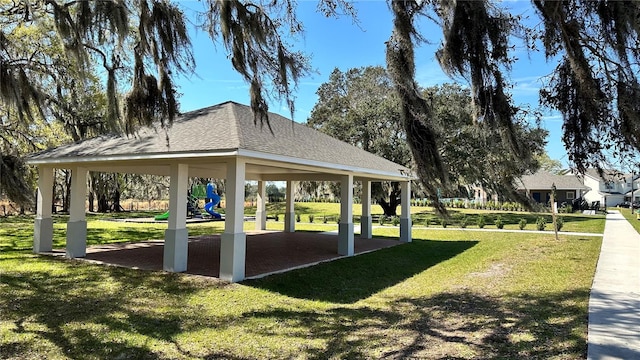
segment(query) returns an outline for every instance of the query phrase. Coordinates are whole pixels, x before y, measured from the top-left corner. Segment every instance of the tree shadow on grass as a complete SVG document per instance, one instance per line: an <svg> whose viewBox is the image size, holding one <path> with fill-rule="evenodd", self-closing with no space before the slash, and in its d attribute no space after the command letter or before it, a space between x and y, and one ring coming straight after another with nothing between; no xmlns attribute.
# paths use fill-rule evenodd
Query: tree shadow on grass
<svg viewBox="0 0 640 360"><path fill-rule="evenodd" d="M373 252L317 265L309 268L300 269L255 280L246 280L243 284L302 299L316 300L347 304L357 302L411 277L437 264L454 257L476 245L478 241L443 241L415 240L410 243L383 249Z"/></svg>
<svg viewBox="0 0 640 360"><path fill-rule="evenodd" d="M64 356L71 358L134 358L138 359L157 358L158 354L147 346L133 343L126 338L134 334L169 342L181 331L180 323L190 319L180 318L175 314L156 314L152 308L142 308L131 302L128 292L138 289L147 289L170 299L191 295L197 288L186 282L179 275L155 274L119 268L103 268L98 271L93 267L83 264L67 265L74 268L72 272L52 273L46 270L30 269L28 273L10 272L2 274L0 284L9 291L0 292L0 321L14 324L8 330L16 334L14 340L0 342L0 358L20 358L37 348L51 352L52 357ZM121 330L125 337L120 341L112 341L102 336L105 330L109 332ZM41 266L43 262L56 263L59 259L34 259L34 264ZM41 342L47 346L39 346L34 342ZM40 353L45 358L47 353Z"/></svg>
<svg viewBox="0 0 640 360"><path fill-rule="evenodd" d="M278 321L287 321L290 327L300 331L293 335L302 339L310 338L324 340L325 347L318 349L309 349L305 357L313 359L340 358L445 358L449 359L468 358L551 358L555 357L582 358L586 357L586 308L575 304L583 303L588 296L588 290L577 290L550 294L492 297L470 292L446 292L430 297L389 299L391 307L379 309L367 307L339 307L323 312L277 309L251 314L251 316ZM250 329L264 336L270 336L269 330L264 328Z"/></svg>
<svg viewBox="0 0 640 360"><path fill-rule="evenodd" d="M0 279L0 319L9 335L0 344L0 358L42 357L95 358L154 358L175 356L240 359L261 357L244 355L251 346L239 344L223 349L199 342L191 354L191 339L181 336L215 328L242 335L243 339L262 341L284 337L295 340L299 345L285 348L277 358L500 358L586 358L587 289L547 293L542 292L489 296L480 291L456 290L412 297L391 292L378 295L374 301L363 305L334 303L298 307L287 298L229 315L212 313L184 301L202 289L179 275L142 272L118 268L103 268L53 259L26 259L28 271L8 271ZM422 257L444 260L473 246L473 242L436 246L435 242L416 242L360 256L365 257L387 252L383 258L373 257L370 262L382 261L381 266L386 267L386 256L394 269L414 268L400 273L404 278L426 266L411 264ZM385 275L346 260L346 265L336 269L341 273L349 273L351 266L363 280L358 286L374 281L377 289L386 284L375 277ZM302 293L322 299L315 291L333 291L313 283L314 288ZM291 286L306 288L309 281L300 275ZM238 291L243 287L207 282L207 286L230 287L229 291ZM46 263L62 263L60 268L47 267ZM387 251L401 248L412 249L406 252ZM423 253L411 260L411 252ZM391 279L396 282L403 279L396 274Z"/></svg>
<svg viewBox="0 0 640 360"><path fill-rule="evenodd" d="M297 348L287 348L278 358L449 358L584 358L586 354L586 330L588 289L553 293L492 296L463 290L438 293L432 296L411 297L392 295L388 298L381 296L374 306L340 305L296 308L285 302L248 310L244 313L213 318L195 311L155 312L134 299L121 295L134 288L141 288L178 299L190 296L197 288L173 276L148 274L117 268L97 272L88 265L69 280L69 275L30 271L29 276L13 273L1 279L13 291L0 294L0 320L14 323L9 329L17 338L0 343L0 358L19 358L35 352L40 357L97 358L155 358L172 356L153 347L152 339L162 342L185 357L244 359L261 356L246 357L246 348L240 345L226 349L196 348L197 355L189 353L188 344L175 341L179 334L214 327L242 333L244 339L265 339L285 336L298 342ZM118 291L101 291L98 285L110 279L123 288ZM121 335L117 338L104 336L104 331ZM87 284L96 285L95 291L86 291ZM274 326L255 326L256 321ZM34 338L26 343L21 335ZM41 353L43 346L49 349L50 353Z"/></svg>

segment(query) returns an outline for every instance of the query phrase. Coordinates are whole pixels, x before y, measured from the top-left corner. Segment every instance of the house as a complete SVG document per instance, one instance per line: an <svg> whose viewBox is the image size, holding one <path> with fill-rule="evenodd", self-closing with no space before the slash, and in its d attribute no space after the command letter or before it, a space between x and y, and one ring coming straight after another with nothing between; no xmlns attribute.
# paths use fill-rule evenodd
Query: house
<svg viewBox="0 0 640 360"><path fill-rule="evenodd" d="M587 202L599 201L607 206L615 206L625 201L631 201L633 196L633 201L640 201L640 180L639 182L640 175L636 174L625 174L619 171L613 170L605 170L601 176L596 169L590 168L582 177L583 184L592 190L585 193L584 197ZM633 188L634 195L630 194ZM631 180L633 176L633 187Z"/></svg>
<svg viewBox="0 0 640 360"><path fill-rule="evenodd" d="M580 179L574 174L556 175L540 169L539 171L531 175L526 175L521 178L517 189L526 193L538 203L546 203L550 201L552 188L555 184L556 192L556 202L560 203L571 203L576 199L584 196L585 193L590 190L589 187L582 183Z"/></svg>

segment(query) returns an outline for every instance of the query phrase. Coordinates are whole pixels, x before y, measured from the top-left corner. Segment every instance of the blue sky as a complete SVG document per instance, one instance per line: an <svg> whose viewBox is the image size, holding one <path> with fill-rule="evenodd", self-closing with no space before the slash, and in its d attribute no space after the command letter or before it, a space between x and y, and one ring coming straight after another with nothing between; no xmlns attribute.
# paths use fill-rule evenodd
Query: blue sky
<svg viewBox="0 0 640 360"><path fill-rule="evenodd" d="M311 55L311 64L315 72L301 80L295 95L296 99L294 119L299 122L305 122L317 100L316 89L326 81L334 68L345 71L351 68L373 65L385 65L384 43L391 35L392 18L385 0L372 0L354 3L358 13L359 23L355 25L350 17L326 18L315 11L317 1L299 1L298 14L305 28L304 36L295 43L298 48ZM248 86L232 68L223 45L213 42L206 33L192 30L192 38L197 68L195 75L178 80L179 92L183 94L180 99L182 111L188 111L230 100L249 105ZM511 76L514 87L512 92L516 104L529 104L533 107L538 107L538 90L541 85L541 78L550 73L554 66L545 63L544 54L527 52L523 43L515 42L515 56L519 59L512 69ZM451 79L442 72L435 59L435 52L441 40L441 29L426 19L419 28L429 43L423 44L416 52L416 73L418 83L423 87L450 82L456 82L466 85L464 79ZM567 156L561 141L562 129L562 120L560 116L547 111L541 125L549 131L547 151L551 158L560 160L567 167ZM537 19L527 1L511 1L505 3L521 14L528 15L534 26ZM201 3L196 1L180 1L188 16L195 17L195 11L203 9ZM271 111L290 117L289 111L284 103L271 102L269 107Z"/></svg>

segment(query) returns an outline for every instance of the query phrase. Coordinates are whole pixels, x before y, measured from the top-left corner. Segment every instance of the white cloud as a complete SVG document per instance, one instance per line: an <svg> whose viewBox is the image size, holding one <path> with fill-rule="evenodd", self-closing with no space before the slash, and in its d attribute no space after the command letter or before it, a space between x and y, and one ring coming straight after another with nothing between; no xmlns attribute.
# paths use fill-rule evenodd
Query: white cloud
<svg viewBox="0 0 640 360"><path fill-rule="evenodd" d="M512 92L515 98L522 97L527 97L531 101L532 96L537 100L540 88L543 86L542 77L540 76L529 76L525 77L517 78L512 80L513 86Z"/></svg>
<svg viewBox="0 0 640 360"><path fill-rule="evenodd" d="M544 116L540 119L544 122L561 123L563 122L563 118L561 114L554 114L552 115Z"/></svg>

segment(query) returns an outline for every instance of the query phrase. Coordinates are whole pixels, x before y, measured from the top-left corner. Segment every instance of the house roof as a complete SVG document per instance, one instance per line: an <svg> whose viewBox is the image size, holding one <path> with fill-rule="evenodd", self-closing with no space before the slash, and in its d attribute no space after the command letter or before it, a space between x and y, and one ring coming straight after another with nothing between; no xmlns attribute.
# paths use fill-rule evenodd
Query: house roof
<svg viewBox="0 0 640 360"><path fill-rule="evenodd" d="M619 171L615 170L603 170L603 176L600 176L596 168L588 168L584 175L592 178L598 181L621 181L626 179L631 174L624 174Z"/></svg>
<svg viewBox="0 0 640 360"><path fill-rule="evenodd" d="M628 191L623 195L628 196L634 196L638 194L640 190L640 189L634 189L633 191L633 195L631 190Z"/></svg>
<svg viewBox="0 0 640 360"><path fill-rule="evenodd" d="M106 135L50 149L30 156L28 162L32 164L45 164L64 165L82 163L106 163L153 159L156 163L171 159L210 159L232 156L240 156L266 161L268 166L278 165L287 168L296 165L323 169L322 172L351 171L363 176L371 175L403 179L407 179L410 173L408 168L331 137L316 130L274 113L269 113L269 123L271 128L254 124L254 117L250 107L233 102L227 102L182 114L166 132L158 127L141 129L135 136L115 135Z"/></svg>
<svg viewBox="0 0 640 360"><path fill-rule="evenodd" d="M526 175L521 178L518 187L519 189L534 190L551 190L553 185L555 184L557 190L588 190L590 188L581 183L581 181L574 175L557 175L541 170L531 175Z"/></svg>

